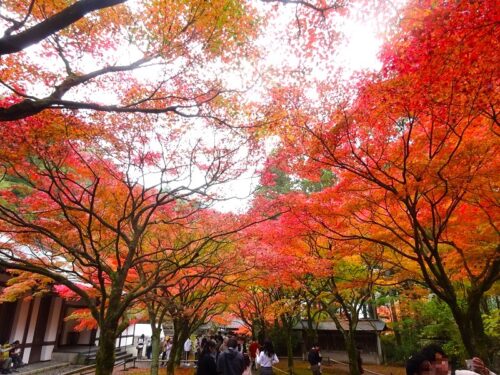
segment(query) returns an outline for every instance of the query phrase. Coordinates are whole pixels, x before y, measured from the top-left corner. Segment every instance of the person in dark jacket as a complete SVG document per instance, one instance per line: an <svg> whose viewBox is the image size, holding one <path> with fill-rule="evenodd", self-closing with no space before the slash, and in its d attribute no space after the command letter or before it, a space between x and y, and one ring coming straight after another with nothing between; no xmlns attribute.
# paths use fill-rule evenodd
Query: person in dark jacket
<svg viewBox="0 0 500 375"><path fill-rule="evenodd" d="M220 353L217 363L217 374L224 375L242 375L245 368L244 359L242 353L237 351L237 340L233 338L230 338L227 343L227 348L224 352Z"/></svg>
<svg viewBox="0 0 500 375"><path fill-rule="evenodd" d="M151 359L152 353L152 340L150 338L147 340L146 347L146 356L148 360Z"/></svg>
<svg viewBox="0 0 500 375"><path fill-rule="evenodd" d="M216 355L217 353L217 345L215 341L210 340L205 342L202 350L200 354L198 359L198 363L196 375L217 375Z"/></svg>
<svg viewBox="0 0 500 375"><path fill-rule="evenodd" d="M322 359L319 350L319 345L315 344L311 349L308 354L308 362L309 362L312 373L312 375L320 375L321 373L321 361Z"/></svg>

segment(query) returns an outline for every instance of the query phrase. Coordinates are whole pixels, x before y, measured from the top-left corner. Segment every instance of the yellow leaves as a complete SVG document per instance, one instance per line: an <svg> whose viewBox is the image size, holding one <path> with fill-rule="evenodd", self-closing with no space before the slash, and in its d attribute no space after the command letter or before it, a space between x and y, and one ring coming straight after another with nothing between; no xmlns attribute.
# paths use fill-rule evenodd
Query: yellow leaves
<svg viewBox="0 0 500 375"><path fill-rule="evenodd" d="M212 1L194 0L178 1L152 0L140 10L146 15L143 19L144 24L149 32L149 37L152 43L163 46L164 53L171 55L170 51L176 51L180 55L186 53L187 43L192 43L209 54L218 55L223 55L230 52L234 47L238 47L242 44L246 44L248 38L252 37L256 29L251 27L255 20L250 7L241 1L231 0L216 0Z"/></svg>
<svg viewBox="0 0 500 375"><path fill-rule="evenodd" d="M53 281L50 279L43 276L34 274L27 272L11 271L14 276L9 279L6 286L2 291L0 297L0 302L13 302L19 299L30 299L34 297L40 296L51 291Z"/></svg>
<svg viewBox="0 0 500 375"><path fill-rule="evenodd" d="M268 321L271 321L278 318L283 315L295 315L299 311L299 307L301 302L299 299L289 298L282 298L275 301L269 306L268 315L266 317Z"/></svg>
<svg viewBox="0 0 500 375"><path fill-rule="evenodd" d="M80 332L86 330L91 330L97 328L97 322L93 317L88 309L75 309L71 314L64 318L65 321L77 321L77 324L73 328L75 331Z"/></svg>

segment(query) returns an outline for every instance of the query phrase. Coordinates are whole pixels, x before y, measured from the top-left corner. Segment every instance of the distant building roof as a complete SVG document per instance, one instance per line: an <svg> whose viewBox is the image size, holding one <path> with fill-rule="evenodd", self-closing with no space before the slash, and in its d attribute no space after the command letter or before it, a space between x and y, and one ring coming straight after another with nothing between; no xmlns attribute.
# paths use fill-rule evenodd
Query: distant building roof
<svg viewBox="0 0 500 375"><path fill-rule="evenodd" d="M387 330L386 323L380 320L376 319L360 319L357 325L356 331L382 331ZM333 321L323 321L318 323L317 324L317 331L337 331L338 329ZM293 329L297 330L307 329L307 321L301 321ZM343 329L348 329L348 322L345 320L340 321L340 322Z"/></svg>
<svg viewBox="0 0 500 375"><path fill-rule="evenodd" d="M240 328L245 325L244 324L243 321L239 319L234 319L228 324L223 326L224 328L229 329L234 329L236 330Z"/></svg>
<svg viewBox="0 0 500 375"><path fill-rule="evenodd" d="M357 326L356 331L375 331L379 332L383 331L387 329L386 322L376 319L360 319ZM317 328L318 331L337 331L337 327L333 321L323 321L318 323ZM232 330L236 330L245 325L240 319L234 319L229 323L225 325L220 326L221 329ZM295 325L293 329L298 330L307 329L307 322L304 320ZM348 323L345 319L340 323L344 329L348 329ZM203 324L199 329L208 329L213 326L210 324Z"/></svg>
<svg viewBox="0 0 500 375"><path fill-rule="evenodd" d="M244 324L242 320L238 319L233 319L232 321L224 325L219 325L221 329L236 330L237 330L245 325ZM213 327L212 323L207 323L200 326L199 329L209 329Z"/></svg>

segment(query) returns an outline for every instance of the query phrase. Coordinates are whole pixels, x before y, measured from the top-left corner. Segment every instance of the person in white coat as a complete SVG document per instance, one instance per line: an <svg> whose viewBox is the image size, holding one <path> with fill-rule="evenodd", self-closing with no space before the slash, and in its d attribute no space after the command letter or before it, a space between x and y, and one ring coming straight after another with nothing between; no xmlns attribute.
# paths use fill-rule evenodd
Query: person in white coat
<svg viewBox="0 0 500 375"><path fill-rule="evenodd" d="M262 351L257 355L256 362L260 367L260 375L272 375L273 373L272 366L280 361L279 360L275 353L273 345L270 340L265 340L263 346Z"/></svg>
<svg viewBox="0 0 500 375"><path fill-rule="evenodd" d="M186 364L189 359L189 356L192 349L192 342L190 338L188 337L184 343L184 348L183 346L184 352L184 357L186 362Z"/></svg>

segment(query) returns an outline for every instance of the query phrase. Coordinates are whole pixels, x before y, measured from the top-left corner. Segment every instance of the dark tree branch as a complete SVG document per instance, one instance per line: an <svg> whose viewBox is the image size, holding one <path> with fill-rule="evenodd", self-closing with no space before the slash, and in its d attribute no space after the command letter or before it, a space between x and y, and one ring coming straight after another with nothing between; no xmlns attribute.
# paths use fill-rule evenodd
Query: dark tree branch
<svg viewBox="0 0 500 375"><path fill-rule="evenodd" d="M169 96L156 96L158 89L136 101L121 105L106 105L90 102L66 100L61 98L71 89L104 75L111 73L130 71L141 67L155 57L149 56L140 59L129 65L117 66L110 66L82 75L71 74L66 77L63 82L56 86L49 96L42 98L29 97L25 95L26 99L7 108L0 108L0 122L20 120L37 114L48 109L84 109L104 112L127 113L146 113L153 114L172 113L187 118L201 117L214 120L222 124L228 125L223 119L207 114L200 113L200 108L222 94L229 91L216 90L212 89L205 93L191 97ZM158 101L168 99L176 99L187 104L176 104L167 106L149 107L144 106L145 103ZM17 94L23 95L12 87L0 81L0 83L7 87Z"/></svg>
<svg viewBox="0 0 500 375"><path fill-rule="evenodd" d="M31 2L24 18L22 21L18 21L14 19L0 15L1 18L13 24L5 31L4 35L9 36L15 31L22 27L26 22L31 14L32 11L35 3L35 0L31 0Z"/></svg>
<svg viewBox="0 0 500 375"><path fill-rule="evenodd" d="M10 35L7 33L4 37L0 38L0 56L21 51L29 46L39 42L74 23L93 11L110 7L126 2L128 0L80 0L58 13L30 28L14 35Z"/></svg>
<svg viewBox="0 0 500 375"><path fill-rule="evenodd" d="M291 4L300 5L311 9L320 13L324 15L327 11L332 10L340 9L346 5L347 1L334 1L333 4L324 6L318 6L310 2L302 0L261 0L266 3L279 2L285 4Z"/></svg>

